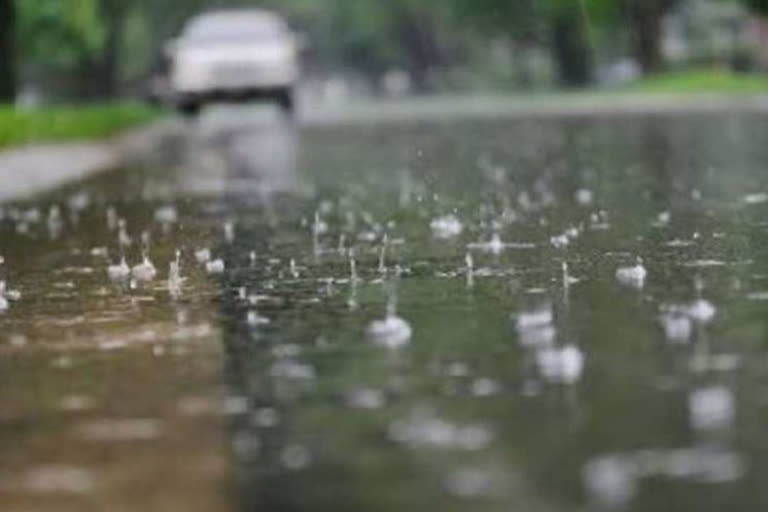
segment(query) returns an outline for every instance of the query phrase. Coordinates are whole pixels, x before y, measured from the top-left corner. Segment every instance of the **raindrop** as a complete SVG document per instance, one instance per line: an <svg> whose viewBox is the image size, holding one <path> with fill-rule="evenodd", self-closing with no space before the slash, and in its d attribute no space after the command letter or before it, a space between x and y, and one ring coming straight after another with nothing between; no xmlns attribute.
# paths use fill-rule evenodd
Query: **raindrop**
<svg viewBox="0 0 768 512"><path fill-rule="evenodd" d="M762 192L757 193L749 194L742 198L742 202L749 205L759 204L763 203L768 202L768 194Z"/></svg>
<svg viewBox="0 0 768 512"><path fill-rule="evenodd" d="M215 259L206 263L206 272L211 275L222 274L225 270L225 265L222 259Z"/></svg>
<svg viewBox="0 0 768 512"><path fill-rule="evenodd" d="M593 203L594 199L594 194L591 190L587 189L579 189L575 195L577 203L583 206L587 206Z"/></svg>
<svg viewBox="0 0 768 512"><path fill-rule="evenodd" d="M502 242L499 233L494 233L489 241L473 243L469 244L469 248L497 255L504 251L506 249L535 249L537 244L524 242Z"/></svg>
<svg viewBox="0 0 768 512"><path fill-rule="evenodd" d="M172 224L178 222L178 213L175 207L169 205L157 209L154 214L155 221L162 224Z"/></svg>
<svg viewBox="0 0 768 512"><path fill-rule="evenodd" d="M550 241L551 245L556 249L562 249L566 247L570 244L570 239L567 234L560 234L562 235L551 236Z"/></svg>
<svg viewBox="0 0 768 512"><path fill-rule="evenodd" d="M584 468L582 473L586 489L591 498L600 505L610 508L619 508L625 506L633 499L637 492L637 478L635 474L633 465L622 455L607 455L589 461Z"/></svg>
<svg viewBox="0 0 768 512"><path fill-rule="evenodd" d="M498 393L500 389L499 385L496 381L486 378L479 378L473 382L471 387L471 391L474 396L481 397L485 397L494 395Z"/></svg>
<svg viewBox="0 0 768 512"><path fill-rule="evenodd" d="M47 221L47 225L49 233L50 238L53 240L57 239L60 235L63 228L63 222L61 217L61 213L58 205L53 205L50 209Z"/></svg>
<svg viewBox="0 0 768 512"><path fill-rule="evenodd" d="M106 216L107 228L111 231L117 229L119 223L116 211L114 207L109 206L106 211Z"/></svg>
<svg viewBox="0 0 768 512"><path fill-rule="evenodd" d="M380 390L368 388L361 388L350 391L346 396L346 403L349 407L359 409L378 409L384 406L385 402L385 398L383 393Z"/></svg>
<svg viewBox="0 0 768 512"><path fill-rule="evenodd" d="M391 348L399 348L409 343L412 335L412 329L408 322L401 318L395 315L387 315L386 319L373 321L368 327L366 331L367 336L375 343Z"/></svg>
<svg viewBox="0 0 768 512"><path fill-rule="evenodd" d="M202 248L195 251L195 257L196 261L200 264L204 264L210 261L212 256L210 249L206 248Z"/></svg>
<svg viewBox="0 0 768 512"><path fill-rule="evenodd" d="M354 249L349 249L349 260L350 278L351 282L356 283L358 280L357 268Z"/></svg>
<svg viewBox="0 0 768 512"><path fill-rule="evenodd" d="M720 386L706 388L693 391L689 396L689 409L691 425L698 430L708 430L728 428L732 424L735 413L735 406L732 392L727 388Z"/></svg>
<svg viewBox="0 0 768 512"><path fill-rule="evenodd" d="M287 469L296 471L304 469L309 466L311 460L311 456L308 450L304 446L297 444L287 446L283 449L280 455L280 459L282 463Z"/></svg>
<svg viewBox="0 0 768 512"><path fill-rule="evenodd" d="M186 279L181 276L181 266L180 262L181 254L180 250L177 249L175 261L170 262L169 269L168 286L171 296L175 298L180 296L183 283Z"/></svg>
<svg viewBox="0 0 768 512"><path fill-rule="evenodd" d="M382 239L382 244L379 255L378 271L380 274L384 274L387 272L386 265L386 255L389 243L389 238L387 234L384 234L383 241Z"/></svg>
<svg viewBox="0 0 768 512"><path fill-rule="evenodd" d="M232 441L233 452L239 457L244 458L252 458L257 454L261 448L261 443L258 437L249 432L238 432L234 437Z"/></svg>
<svg viewBox="0 0 768 512"><path fill-rule="evenodd" d="M412 328L408 322L396 315L397 298L395 288L393 284L390 289L390 293L387 308L386 317L382 320L376 320L370 323L366 330L366 334L371 341L377 344L390 348L399 348L408 344L412 335Z"/></svg>
<svg viewBox="0 0 768 512"><path fill-rule="evenodd" d="M127 225L125 219L118 219L118 244L122 251L126 247L130 247L132 243L132 239L127 232Z"/></svg>
<svg viewBox="0 0 768 512"><path fill-rule="evenodd" d="M687 313L695 322L702 324L706 324L712 321L716 313L716 309L715 306L705 299L698 299L686 308Z"/></svg>
<svg viewBox="0 0 768 512"><path fill-rule="evenodd" d="M545 379L553 383L572 384L578 381L582 375L584 364L584 356L582 351L577 347L573 345L569 345L562 348L552 348L539 351L536 355L537 364L540 372Z"/></svg>
<svg viewBox="0 0 768 512"><path fill-rule="evenodd" d="M124 281L128 279L131 274L131 270L128 265L124 257L122 257L120 263L114 265L110 265L107 269L108 278L113 281Z"/></svg>
<svg viewBox="0 0 768 512"><path fill-rule="evenodd" d="M235 227L233 221L226 221L223 226L224 231L224 235L226 242L231 244L234 240L235 236Z"/></svg>
<svg viewBox="0 0 768 512"><path fill-rule="evenodd" d="M131 269L131 277L138 282L144 282L153 280L157 274L157 270L145 253L142 262Z"/></svg>
<svg viewBox="0 0 768 512"><path fill-rule="evenodd" d="M659 213L652 226L660 228L668 226L671 220L671 214L668 210L663 212Z"/></svg>
<svg viewBox="0 0 768 512"><path fill-rule="evenodd" d="M319 211L316 211L314 217L312 228L312 232L314 236L320 236L326 234L328 230L328 224L321 219Z"/></svg>
<svg viewBox="0 0 768 512"><path fill-rule="evenodd" d="M445 480L445 484L446 489L449 493L462 498L472 498L491 494L493 491L493 478L491 473L487 471L479 469L462 469L452 472Z"/></svg>
<svg viewBox="0 0 768 512"><path fill-rule="evenodd" d="M252 311L248 311L246 321L249 326L254 327L262 325L266 325L270 324L270 319L259 315L255 310L250 310Z"/></svg>
<svg viewBox="0 0 768 512"><path fill-rule="evenodd" d="M439 239L447 239L455 237L461 234L463 230L463 225L457 216L453 214L449 214L444 216L433 219L430 224L430 227L434 236Z"/></svg>
<svg viewBox="0 0 768 512"><path fill-rule="evenodd" d="M0 312L6 312L9 308L9 303L5 296L5 288L6 286L5 281L0 281Z"/></svg>
<svg viewBox="0 0 768 512"><path fill-rule="evenodd" d="M645 282L647 275L647 270L643 265L642 259L638 257L634 266L628 267L622 267L616 270L616 279L622 284L634 288L640 289L644 287Z"/></svg>
<svg viewBox="0 0 768 512"><path fill-rule="evenodd" d="M222 409L223 414L229 416L240 416L248 413L249 407L249 402L248 397L242 396L230 396L225 399Z"/></svg>
<svg viewBox="0 0 768 512"><path fill-rule="evenodd" d="M671 311L662 315L660 320L667 340L674 343L687 343L691 337L692 331L692 323L690 317L678 311Z"/></svg>
<svg viewBox="0 0 768 512"><path fill-rule="evenodd" d="M516 322L517 331L523 331L527 329L538 328L552 324L553 320L553 315L551 307L544 307L537 310L528 312L523 312L517 315Z"/></svg>
<svg viewBox="0 0 768 512"><path fill-rule="evenodd" d="M474 287L474 261L471 253L467 252L465 256L466 276L467 283L467 287Z"/></svg>

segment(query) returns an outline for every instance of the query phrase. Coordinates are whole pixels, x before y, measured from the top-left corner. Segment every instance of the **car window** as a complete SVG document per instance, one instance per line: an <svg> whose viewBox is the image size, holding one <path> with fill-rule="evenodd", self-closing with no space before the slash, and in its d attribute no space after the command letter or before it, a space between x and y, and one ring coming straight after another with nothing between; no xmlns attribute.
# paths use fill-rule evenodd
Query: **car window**
<svg viewBox="0 0 768 512"><path fill-rule="evenodd" d="M255 21L234 19L208 20L203 19L191 25L185 32L183 38L186 42L194 44L205 44L221 42L232 42L277 39L283 37L286 29L278 22L259 20Z"/></svg>

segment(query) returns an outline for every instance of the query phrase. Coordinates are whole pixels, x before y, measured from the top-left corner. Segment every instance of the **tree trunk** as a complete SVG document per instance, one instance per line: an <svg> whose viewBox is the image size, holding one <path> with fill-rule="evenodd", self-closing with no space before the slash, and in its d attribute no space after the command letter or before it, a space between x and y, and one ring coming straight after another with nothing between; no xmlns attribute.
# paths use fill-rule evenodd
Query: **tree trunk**
<svg viewBox="0 0 768 512"><path fill-rule="evenodd" d="M106 29L106 37L103 49L97 65L94 88L96 96L103 98L113 97L118 93L121 50L125 20L125 10L121 4L123 0L101 0L102 16Z"/></svg>
<svg viewBox="0 0 768 512"><path fill-rule="evenodd" d="M16 16L14 0L0 0L0 102L14 102L16 94L16 46L15 42L16 32Z"/></svg>
<svg viewBox="0 0 768 512"><path fill-rule="evenodd" d="M435 23L428 13L414 10L402 5L398 5L396 17L397 22L396 29L400 45L406 56L411 77L415 88L417 92L428 92L433 89L432 74L434 68L443 64L443 57L436 33Z"/></svg>
<svg viewBox="0 0 768 512"><path fill-rule="evenodd" d="M552 29L554 58L557 64L559 77L561 84L567 87L582 87L588 85L592 79L592 58L585 27L578 13L571 11L565 11L554 16Z"/></svg>
<svg viewBox="0 0 768 512"><path fill-rule="evenodd" d="M661 71L664 65L661 48L662 30L662 21L665 13L672 4L667 0L628 0L627 9L631 25L631 37L634 55L644 73L653 73Z"/></svg>

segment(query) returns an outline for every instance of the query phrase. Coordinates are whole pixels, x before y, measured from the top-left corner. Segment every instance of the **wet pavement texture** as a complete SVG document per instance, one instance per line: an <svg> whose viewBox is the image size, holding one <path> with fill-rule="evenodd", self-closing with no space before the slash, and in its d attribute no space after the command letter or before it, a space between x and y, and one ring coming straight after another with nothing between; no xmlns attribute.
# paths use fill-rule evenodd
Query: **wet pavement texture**
<svg viewBox="0 0 768 512"><path fill-rule="evenodd" d="M214 109L145 161L35 200L3 206L0 233L4 310L0 316L0 507L4 510L592 510L688 510L759 509L768 503L762 477L768 445L766 314L768 307L768 149L763 140L768 121L763 115L721 113L412 121L299 128L278 117L253 118Z"/></svg>

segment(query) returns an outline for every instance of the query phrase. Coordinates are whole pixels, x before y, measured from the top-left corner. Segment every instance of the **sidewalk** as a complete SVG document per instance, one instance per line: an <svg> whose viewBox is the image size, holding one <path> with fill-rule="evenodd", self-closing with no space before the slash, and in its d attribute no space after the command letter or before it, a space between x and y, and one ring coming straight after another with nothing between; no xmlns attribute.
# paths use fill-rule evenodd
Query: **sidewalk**
<svg viewBox="0 0 768 512"><path fill-rule="evenodd" d="M15 199L23 199L43 192L52 190L65 184L84 179L94 174L119 167L129 155L150 151L177 128L175 121L166 119L125 133L114 138L98 141L67 143L51 143L33 144L0 152L0 203Z"/></svg>

